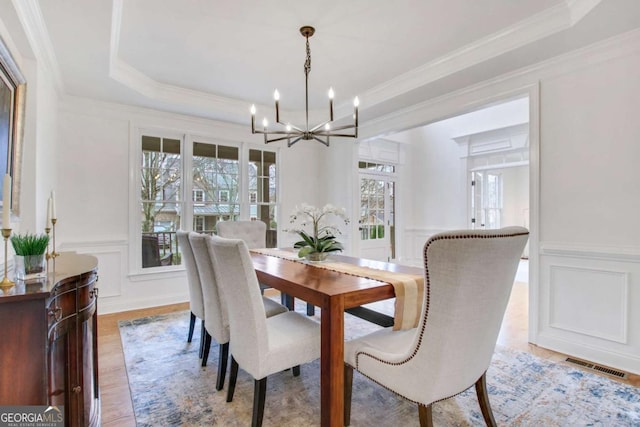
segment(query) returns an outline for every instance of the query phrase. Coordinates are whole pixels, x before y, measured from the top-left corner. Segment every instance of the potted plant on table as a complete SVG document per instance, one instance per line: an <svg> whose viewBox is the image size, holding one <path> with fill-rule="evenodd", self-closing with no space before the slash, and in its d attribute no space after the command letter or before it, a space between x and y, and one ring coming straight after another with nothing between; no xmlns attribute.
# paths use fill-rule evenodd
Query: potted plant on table
<svg viewBox="0 0 640 427"><path fill-rule="evenodd" d="M320 209L307 204L302 204L299 208L297 205L294 212L290 217L290 223L294 224L300 219L300 228L292 229L288 231L298 234L302 239L294 244L294 248L299 249L298 253L298 257L305 258L310 261L322 261L326 259L327 255L333 252L338 252L344 249L342 244L336 240L336 234L341 234L340 230L333 224L322 224L322 220L327 218L332 215L341 219L345 225L350 223L344 209L335 207L329 204ZM307 232L304 227L311 226L311 233Z"/></svg>
<svg viewBox="0 0 640 427"><path fill-rule="evenodd" d="M46 277L46 262L45 253L48 247L49 235L40 235L25 233L27 234L16 234L11 237L11 242L15 253L14 266L15 279L19 280Z"/></svg>

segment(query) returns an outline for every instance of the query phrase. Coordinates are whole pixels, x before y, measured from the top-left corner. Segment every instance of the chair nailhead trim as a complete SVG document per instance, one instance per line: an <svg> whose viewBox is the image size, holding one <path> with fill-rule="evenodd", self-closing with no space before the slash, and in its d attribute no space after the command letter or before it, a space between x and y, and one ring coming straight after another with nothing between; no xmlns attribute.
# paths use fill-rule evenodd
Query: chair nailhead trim
<svg viewBox="0 0 640 427"><path fill-rule="evenodd" d="M515 237L529 234L528 232L508 233L482 232L472 233L468 233L462 234L448 234L440 235L429 238L425 244L423 251L423 255L425 270L425 280L424 305L425 305L423 318L421 321L421 327L417 344L413 350L412 354L404 360L397 362L389 362L365 352L360 352L356 353L356 364L355 369L368 379L386 389L413 403L427 405L451 398L462 393L475 384L472 384L460 392L444 398L428 403L417 402L389 388L363 373L358 369L359 359L360 356L366 356L386 365L397 366L404 364L408 362L415 357L422 342L427 323L430 303L430 280L427 255L430 245L437 241L442 240L476 239L499 238Z"/></svg>

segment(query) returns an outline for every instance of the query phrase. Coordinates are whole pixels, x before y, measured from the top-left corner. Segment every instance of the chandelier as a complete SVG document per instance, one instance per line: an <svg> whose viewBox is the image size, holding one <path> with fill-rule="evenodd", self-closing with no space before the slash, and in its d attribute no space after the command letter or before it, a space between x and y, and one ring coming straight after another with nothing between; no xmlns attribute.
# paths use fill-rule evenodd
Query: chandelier
<svg viewBox="0 0 640 427"><path fill-rule="evenodd" d="M305 127L301 128L280 120L279 105L280 95L277 88L274 93L276 119L276 123L280 126L281 130L269 130L266 116L263 120L262 125L262 129L256 129L255 122L256 109L255 105L251 105L251 128L253 134L263 134L265 144L284 140L288 140L288 148L300 140L315 140L329 147L330 137L342 137L357 138L358 132L358 108L359 102L358 97L355 97L353 103L354 107L353 124L332 127L332 123L334 119L333 110L333 103L334 93L331 87L328 92L329 104L329 120L321 123L313 127L309 128L309 106L308 85L309 75L311 68L311 60L309 38L314 34L315 30L312 26L304 26L300 28L300 33L306 38L306 59L304 64L305 82L305 104L306 120ZM353 129L353 133L344 133L344 131Z"/></svg>

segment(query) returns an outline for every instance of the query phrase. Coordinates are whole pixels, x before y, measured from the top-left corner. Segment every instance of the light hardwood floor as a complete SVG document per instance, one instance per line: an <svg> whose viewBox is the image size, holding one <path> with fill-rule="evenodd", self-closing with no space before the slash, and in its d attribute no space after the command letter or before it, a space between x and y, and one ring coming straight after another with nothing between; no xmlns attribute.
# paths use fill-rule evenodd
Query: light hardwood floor
<svg viewBox="0 0 640 427"><path fill-rule="evenodd" d="M123 427L136 426L135 421L119 331L117 324L119 320L132 319L188 309L188 303L173 305L98 316L99 348L99 373L102 407L102 426L107 427L114 426ZM528 288L526 284L517 282L514 286L509 304L498 340L499 344L531 353L540 357L555 361L565 360L565 355L538 347L527 342L528 314ZM640 375L629 375L626 380L615 380L640 387ZM185 340L187 330L185 324Z"/></svg>

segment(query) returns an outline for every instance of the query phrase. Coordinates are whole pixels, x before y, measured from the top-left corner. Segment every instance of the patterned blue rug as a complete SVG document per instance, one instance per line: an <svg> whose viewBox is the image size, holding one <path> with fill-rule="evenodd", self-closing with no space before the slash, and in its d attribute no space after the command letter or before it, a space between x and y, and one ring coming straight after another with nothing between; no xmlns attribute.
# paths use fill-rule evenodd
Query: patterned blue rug
<svg viewBox="0 0 640 427"><path fill-rule="evenodd" d="M199 338L194 336L193 343L187 343L188 311L119 322L137 426L250 426L253 390L253 380L241 370L239 374L233 403L225 402L228 377L223 391L215 392L217 366L217 345L213 342L207 368L202 368L198 358ZM497 348L487 378L490 400L497 423L501 426L640 426L640 389L561 364L549 362L526 353L503 348ZM295 377L288 371L268 377L264 426L319 426L319 365L317 361L302 367L301 377ZM355 373L351 426L419 426L417 407ZM478 406L475 389L471 389L453 398L434 404L433 415L434 424L440 426L485 426ZM370 332L378 327L345 314L347 339Z"/></svg>

